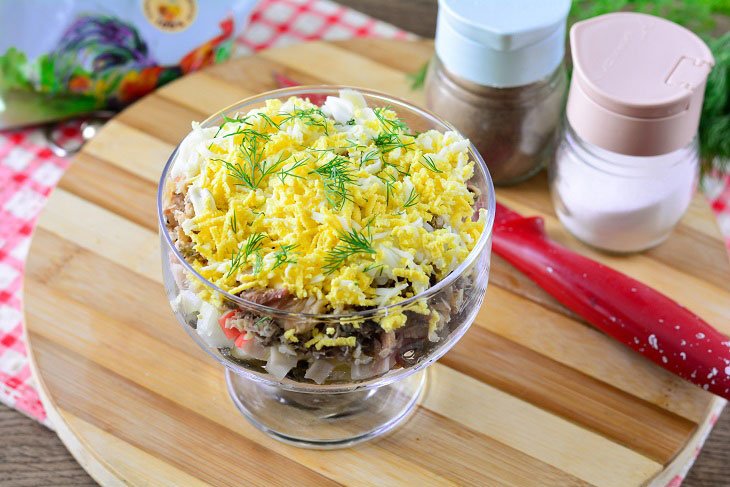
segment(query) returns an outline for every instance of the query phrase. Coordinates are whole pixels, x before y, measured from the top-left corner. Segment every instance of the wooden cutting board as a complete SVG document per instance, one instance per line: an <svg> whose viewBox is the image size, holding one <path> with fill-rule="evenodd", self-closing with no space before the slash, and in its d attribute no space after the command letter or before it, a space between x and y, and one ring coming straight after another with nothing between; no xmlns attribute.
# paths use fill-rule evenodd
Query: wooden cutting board
<svg viewBox="0 0 730 487"><path fill-rule="evenodd" d="M378 89L419 102L423 94L411 92L404 74L415 71L431 56L431 43L354 39L346 42L302 44L263 52L187 76L136 103L113 120L79 154L50 199L35 234L28 263L25 290L27 326L33 368L44 403L62 440L90 474L104 485L471 485L604 486L665 485L691 456L712 415L722 401L668 373L581 322L495 255L486 302L473 326L457 346L429 370L429 388L419 408L407 423L385 438L347 450L321 451L298 449L270 439L247 422L234 407L225 390L222 368L194 345L173 316L162 287L155 203L156 186L164 163L193 120L201 120L233 102L276 87L271 74L276 70L304 83L340 83ZM566 234L554 216L543 175L527 183L498 191L499 199L522 213L544 215L552 238L641 280L682 302L726 333L730 332L730 266L725 248L706 201L699 195L669 241L647 253L626 257L606 256L585 247Z"/></svg>

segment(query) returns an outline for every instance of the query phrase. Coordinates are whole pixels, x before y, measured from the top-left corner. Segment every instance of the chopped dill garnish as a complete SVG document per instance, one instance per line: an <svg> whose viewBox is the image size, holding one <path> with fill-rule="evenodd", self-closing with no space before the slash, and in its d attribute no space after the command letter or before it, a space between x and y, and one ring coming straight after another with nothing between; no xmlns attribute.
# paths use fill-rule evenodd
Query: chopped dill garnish
<svg viewBox="0 0 730 487"><path fill-rule="evenodd" d="M296 254L299 252L291 252L300 245L298 244L292 244L290 245L282 245L279 250L274 253L275 262L271 269L273 270L284 264L295 264L298 262L296 260L292 260L289 253Z"/></svg>
<svg viewBox="0 0 730 487"><path fill-rule="evenodd" d="M338 212L342 209L346 201L353 201L350 190L347 185L355 183L355 178L349 165L349 161L345 158L340 156L335 156L328 162L309 173L317 173L322 179L325 197L330 205Z"/></svg>
<svg viewBox="0 0 730 487"><path fill-rule="evenodd" d="M415 91L421 89L424 85L429 65L429 63L427 60L416 72L407 74L406 77L411 82L410 86L411 90Z"/></svg>
<svg viewBox="0 0 730 487"><path fill-rule="evenodd" d="M394 176L386 172L386 177L380 176L380 173L375 176L382 181L385 185L386 191L386 209L387 209L391 195L393 194L393 185L398 179Z"/></svg>
<svg viewBox="0 0 730 487"><path fill-rule="evenodd" d="M393 150L400 148L406 148L414 144L414 142L410 142L406 143L402 141L399 134L393 133L382 133L372 140L381 153L385 154Z"/></svg>
<svg viewBox="0 0 730 487"><path fill-rule="evenodd" d="M382 275L383 269L383 264L373 264L369 265L363 269L363 272L367 272L374 269L380 268L379 276L380 275Z"/></svg>
<svg viewBox="0 0 730 487"><path fill-rule="evenodd" d="M268 237L265 233L261 232L252 234L248 237L245 243L244 254L244 261L247 261L250 255L257 252L261 249L262 245L262 241Z"/></svg>
<svg viewBox="0 0 730 487"><path fill-rule="evenodd" d="M390 133L392 134L408 130L408 126L406 124L403 120L399 118L392 119L385 117L384 111L389 110L393 110L393 106L387 105L384 107L379 107L374 109L373 111L375 115L383 127L386 133Z"/></svg>
<svg viewBox="0 0 730 487"><path fill-rule="evenodd" d="M333 273L351 256L360 253L375 254L376 252L372 246L372 241L371 237L366 237L363 233L353 229L351 232L340 231L338 235L340 243L331 250L327 252L325 259L325 264L322 268L326 275ZM366 226L367 227L372 221L372 219Z"/></svg>
<svg viewBox="0 0 730 487"><path fill-rule="evenodd" d="M246 241L239 246L236 252L231 251L231 266L226 276L227 279L242 266L248 262L248 258L253 254L255 255L255 261L253 269L255 274L259 272L263 261L260 253L262 241L268 236L264 233L256 233L249 236Z"/></svg>
<svg viewBox="0 0 730 487"><path fill-rule="evenodd" d="M242 185L252 190L256 190L265 177L275 172L278 167L292 156L284 157L283 151L275 162L268 162L264 157L265 147L260 144L259 135L253 135L249 137L244 136L244 140L240 144L239 148L244 160L244 166L239 162L233 163L220 159L211 159L221 161L229 171L230 176L241 181Z"/></svg>
<svg viewBox="0 0 730 487"><path fill-rule="evenodd" d="M329 135L328 128L327 118L319 108L311 108L304 110L295 107L293 112L289 113L279 113L285 117L279 124L280 126L289 121L296 118L301 120L306 125L319 127L323 129L325 135Z"/></svg>
<svg viewBox="0 0 730 487"><path fill-rule="evenodd" d="M235 272L239 269L244 262L243 259L242 249L242 245L238 247L236 252L231 251L231 265L229 270L226 275L226 278L229 278Z"/></svg>
<svg viewBox="0 0 730 487"><path fill-rule="evenodd" d="M277 174L277 175L283 185L287 176L290 176L295 178L304 179L304 177L291 173L296 169L302 166L306 163L306 160L304 159L298 161L294 157L294 164L287 169L282 168Z"/></svg>
<svg viewBox="0 0 730 487"><path fill-rule="evenodd" d="M371 161L373 161L377 159L378 155L378 151L376 150L372 150L365 153L361 153L360 155L359 170L365 164Z"/></svg>
<svg viewBox="0 0 730 487"><path fill-rule="evenodd" d="M406 200L403 205L403 209L414 206L418 201L420 195L419 194L415 192L415 188L411 188L411 190Z"/></svg>
<svg viewBox="0 0 730 487"><path fill-rule="evenodd" d="M237 225L237 219L235 211L234 210L231 220L231 230L235 233L237 233L238 230Z"/></svg>
<svg viewBox="0 0 730 487"><path fill-rule="evenodd" d="M268 316L264 316L260 318L254 323L254 326L257 326L261 323L267 320L272 320L272 318Z"/></svg>
<svg viewBox="0 0 730 487"><path fill-rule="evenodd" d="M432 158L424 154L422 157L423 160L418 159L420 163L429 170L436 173L441 173L443 172L439 169L438 169L435 163Z"/></svg>
<svg viewBox="0 0 730 487"><path fill-rule="evenodd" d="M265 120L264 129L268 126L270 126L278 130L280 129L280 125L273 121L269 116L264 113L258 113L259 116Z"/></svg>

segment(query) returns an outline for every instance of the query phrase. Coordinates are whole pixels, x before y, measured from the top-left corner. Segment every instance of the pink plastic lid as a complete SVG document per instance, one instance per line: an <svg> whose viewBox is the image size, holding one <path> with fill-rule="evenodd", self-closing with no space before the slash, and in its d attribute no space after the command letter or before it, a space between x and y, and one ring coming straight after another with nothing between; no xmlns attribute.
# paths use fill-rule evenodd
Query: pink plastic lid
<svg viewBox="0 0 730 487"><path fill-rule="evenodd" d="M697 132L706 79L715 62L710 51L700 38L690 31L665 19L639 13L613 13L576 23L569 32L574 70L566 110L568 120L578 135L589 142L607 150L629 155L649 156L669 153L688 144Z"/></svg>

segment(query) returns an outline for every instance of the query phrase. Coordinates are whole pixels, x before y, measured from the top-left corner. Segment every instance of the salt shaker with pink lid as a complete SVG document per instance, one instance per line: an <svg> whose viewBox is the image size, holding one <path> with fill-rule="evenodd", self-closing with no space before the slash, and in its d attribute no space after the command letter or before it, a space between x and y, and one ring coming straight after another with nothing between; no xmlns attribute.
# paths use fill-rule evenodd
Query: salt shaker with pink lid
<svg viewBox="0 0 730 487"><path fill-rule="evenodd" d="M700 160L697 133L706 79L714 63L710 50L701 39L687 29L661 18L637 13L612 13L575 24L569 33L574 67L567 103L565 126L550 173L552 198L560 221L577 238L594 247L613 252L631 252L644 250L660 243L669 235L688 207L696 188Z"/></svg>

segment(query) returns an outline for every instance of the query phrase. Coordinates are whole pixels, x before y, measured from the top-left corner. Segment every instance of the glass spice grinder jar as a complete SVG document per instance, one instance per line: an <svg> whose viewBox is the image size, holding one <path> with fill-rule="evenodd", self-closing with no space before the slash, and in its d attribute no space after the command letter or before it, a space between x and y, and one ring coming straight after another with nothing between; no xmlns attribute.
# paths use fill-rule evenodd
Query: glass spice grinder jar
<svg viewBox="0 0 730 487"><path fill-rule="evenodd" d="M564 56L566 19L570 8L570 0L485 0L478 2L466 0L440 0L435 41L435 51L426 80L426 106L452 123L474 144L486 162L495 184L507 185L523 181L538 172L553 155L555 137L560 121L567 84Z"/></svg>
<svg viewBox="0 0 730 487"><path fill-rule="evenodd" d="M710 50L701 39L687 29L661 18L638 13L613 13L577 23L571 29L570 38L574 69L566 109L565 126L550 173L550 185L553 202L560 221L574 236L593 247L612 252L636 252L652 247L665 240L687 209L695 192L700 160L697 133L706 79L714 63Z"/></svg>

